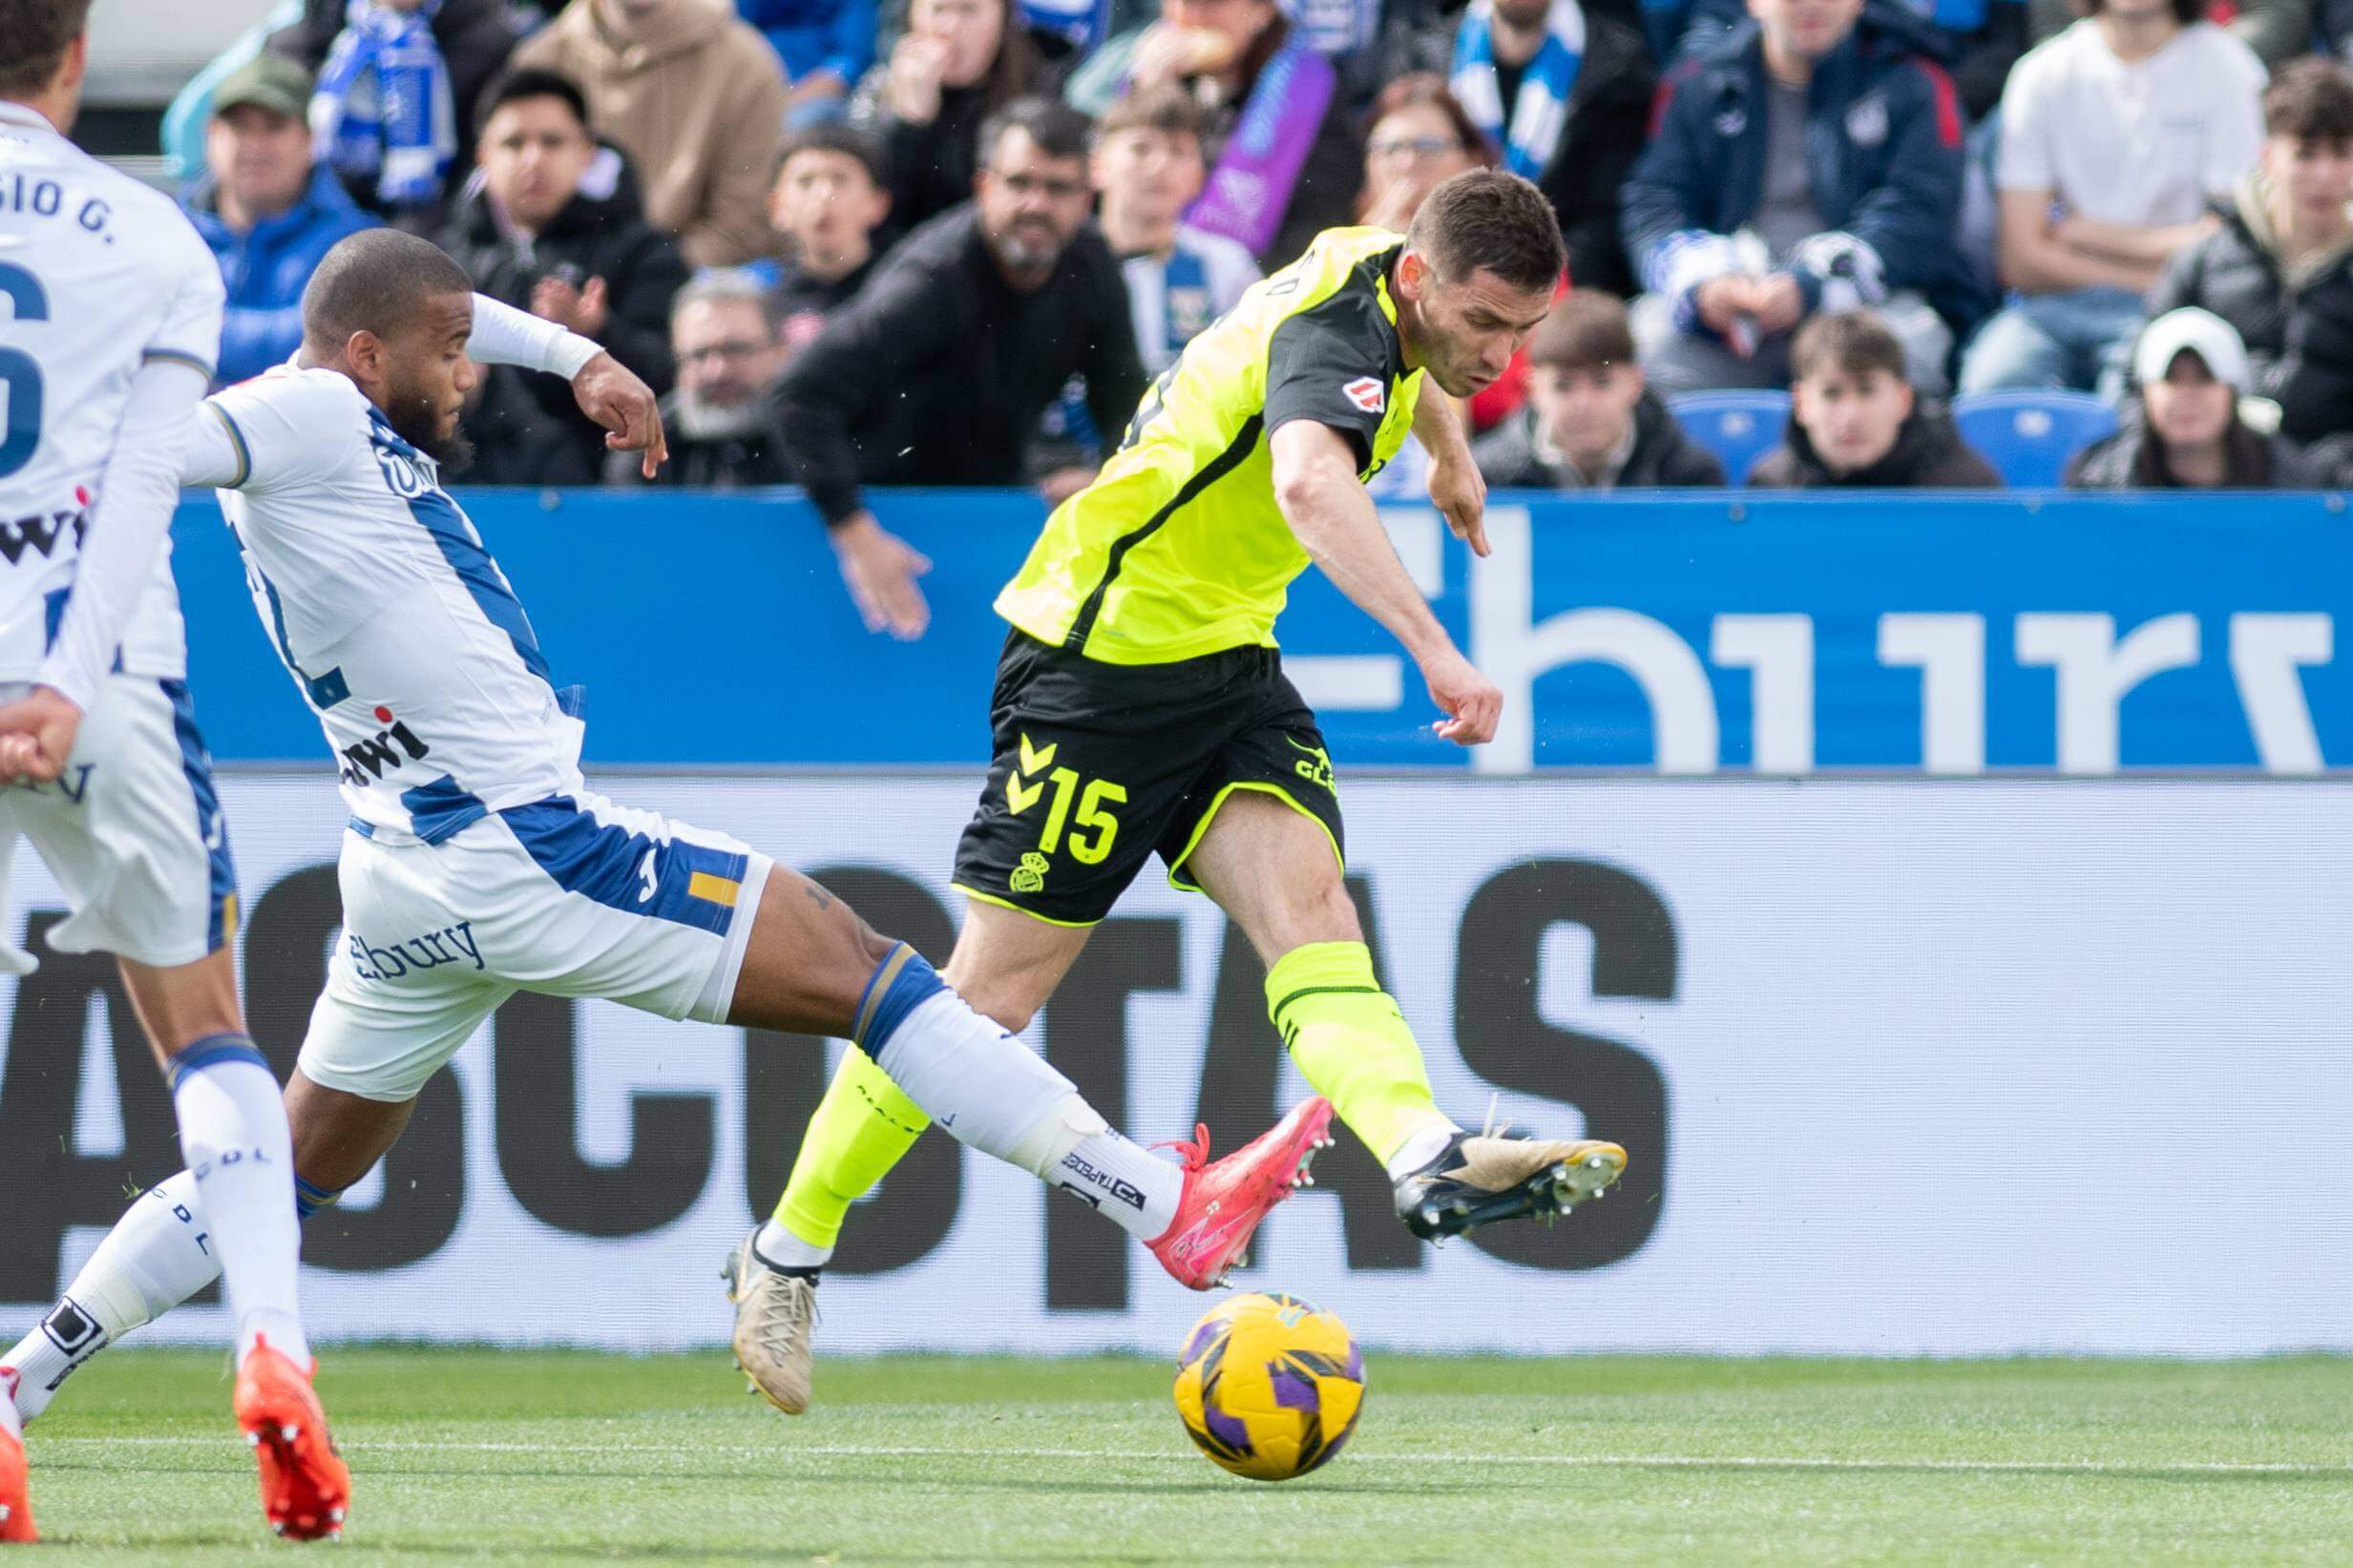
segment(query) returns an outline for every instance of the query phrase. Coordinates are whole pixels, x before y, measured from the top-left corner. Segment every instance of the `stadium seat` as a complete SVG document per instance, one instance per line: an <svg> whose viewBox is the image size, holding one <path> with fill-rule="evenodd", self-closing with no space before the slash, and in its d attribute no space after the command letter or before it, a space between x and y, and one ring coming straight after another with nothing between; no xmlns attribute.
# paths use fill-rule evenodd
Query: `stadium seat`
<svg viewBox="0 0 2353 1568"><path fill-rule="evenodd" d="M2116 413L2106 402L2086 393L2053 390L2023 390L1983 393L1958 399L1951 409L1963 439L1990 462L2011 488L2048 488L2060 486L2067 463L2084 449L2116 431Z"/></svg>
<svg viewBox="0 0 2353 1568"><path fill-rule="evenodd" d="M1778 390L1728 390L1687 394L1671 400L1670 407L1688 437L1718 457L1732 485L1744 486L1753 465L1781 441L1791 407L1788 393Z"/></svg>

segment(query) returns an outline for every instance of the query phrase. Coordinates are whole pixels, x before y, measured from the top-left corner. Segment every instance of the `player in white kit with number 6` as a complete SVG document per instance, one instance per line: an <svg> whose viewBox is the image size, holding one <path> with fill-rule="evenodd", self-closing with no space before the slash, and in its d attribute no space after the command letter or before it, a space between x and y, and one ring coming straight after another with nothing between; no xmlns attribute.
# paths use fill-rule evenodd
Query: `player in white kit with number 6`
<svg viewBox="0 0 2353 1568"><path fill-rule="evenodd" d="M80 104L88 0L0 0L0 868L20 835L30 840L63 889L72 914L49 933L60 951L112 951L172 1090L182 1147L207 1217L203 1242L224 1274L237 1320L235 1417L258 1450L264 1512L281 1533L310 1539L341 1531L350 1480L329 1439L296 1299L297 1231L289 1130L274 1077L245 1033L234 969L235 887L229 847L184 680L184 636L169 564L168 533L183 456L221 342L223 288L212 256L169 199L86 156L65 138ZM35 1540L18 1412L20 1369L0 1367L0 1542ZM102 1333L90 1318L62 1307L38 1330L61 1357L90 1348ZM0 935L0 970L22 975L35 960Z"/></svg>

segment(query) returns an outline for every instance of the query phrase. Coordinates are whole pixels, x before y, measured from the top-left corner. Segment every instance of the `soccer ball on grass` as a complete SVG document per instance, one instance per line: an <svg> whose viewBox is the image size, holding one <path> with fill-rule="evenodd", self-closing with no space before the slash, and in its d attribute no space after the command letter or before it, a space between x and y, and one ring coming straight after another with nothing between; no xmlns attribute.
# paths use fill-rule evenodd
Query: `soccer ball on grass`
<svg viewBox="0 0 2353 1568"><path fill-rule="evenodd" d="M1191 1439L1212 1462L1236 1474L1268 1482L1290 1479L1316 1469L1336 1454L1355 1428L1364 1393L1364 1360L1339 1318L1288 1294L1238 1294L1203 1316L1186 1339L1173 1391L1178 1411Z"/></svg>

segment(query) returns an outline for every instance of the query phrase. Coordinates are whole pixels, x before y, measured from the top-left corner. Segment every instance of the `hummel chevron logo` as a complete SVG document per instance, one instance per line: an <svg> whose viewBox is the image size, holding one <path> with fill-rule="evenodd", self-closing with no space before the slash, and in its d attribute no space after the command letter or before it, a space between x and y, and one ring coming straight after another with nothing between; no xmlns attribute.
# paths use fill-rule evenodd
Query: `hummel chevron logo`
<svg viewBox="0 0 2353 1568"><path fill-rule="evenodd" d="M1024 776L1034 778L1051 766L1060 742L1049 743L1041 749L1035 747L1025 733L1019 736L1019 760L1017 773L1008 779L1006 786L1008 808L1015 815L1021 814L1042 798L1047 784L1043 780L1024 784Z"/></svg>

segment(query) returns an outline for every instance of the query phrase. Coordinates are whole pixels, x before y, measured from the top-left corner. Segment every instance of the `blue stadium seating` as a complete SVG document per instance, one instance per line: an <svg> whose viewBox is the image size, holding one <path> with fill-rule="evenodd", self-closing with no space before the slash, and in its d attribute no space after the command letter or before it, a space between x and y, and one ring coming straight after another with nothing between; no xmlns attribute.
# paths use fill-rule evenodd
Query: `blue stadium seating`
<svg viewBox="0 0 2353 1568"><path fill-rule="evenodd" d="M1719 457L1731 485L1745 485L1751 467L1781 441L1789 414L1790 396L1782 390L1732 390L1686 394L1672 399L1669 407L1689 438Z"/></svg>
<svg viewBox="0 0 2353 1568"><path fill-rule="evenodd" d="M2011 488L2048 488L2060 486L2067 462L2086 448L2114 432L2118 426L2115 412L2106 402L2085 393L2052 390L2025 390L1975 394L1955 401L1952 411L1963 438L1990 462Z"/></svg>

